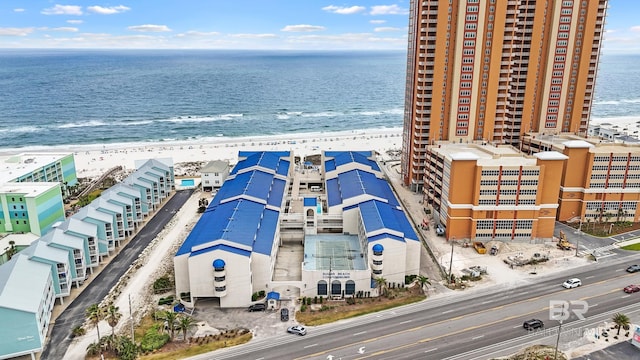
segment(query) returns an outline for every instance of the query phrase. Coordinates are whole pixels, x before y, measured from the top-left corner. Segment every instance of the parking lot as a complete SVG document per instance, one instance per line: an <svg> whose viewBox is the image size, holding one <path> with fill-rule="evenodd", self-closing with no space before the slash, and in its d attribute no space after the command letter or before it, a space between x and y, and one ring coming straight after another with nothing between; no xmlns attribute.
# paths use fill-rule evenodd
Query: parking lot
<svg viewBox="0 0 640 360"><path fill-rule="evenodd" d="M200 327L196 336L203 335L216 332L208 327L220 330L227 330L237 328L246 328L250 330L256 338L268 337L286 333L286 328L297 324L295 320L295 311L294 300L283 300L279 302L279 308L275 310L257 311L251 312L246 308L220 308L216 301L198 300L193 316L200 322L206 322L206 325ZM284 307L288 308L289 314L289 321L281 321L280 309Z"/></svg>

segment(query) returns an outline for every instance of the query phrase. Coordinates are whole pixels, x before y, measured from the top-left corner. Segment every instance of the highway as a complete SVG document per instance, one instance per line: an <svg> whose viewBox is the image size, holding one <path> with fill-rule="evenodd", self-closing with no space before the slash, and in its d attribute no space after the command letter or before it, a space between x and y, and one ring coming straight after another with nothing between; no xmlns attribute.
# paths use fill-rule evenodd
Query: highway
<svg viewBox="0 0 640 360"><path fill-rule="evenodd" d="M615 311L630 315L640 312L640 293L626 294L621 289L630 284L640 284L640 273L630 274L624 271L629 264L640 262L640 254L621 252L619 256L606 262L594 263L586 267L565 271L518 287L500 286L459 293L452 296L434 298L415 304L318 327L309 327L307 336L302 337L286 334L276 337L255 340L245 345L198 356L190 359L296 359L300 360L377 359L484 359L512 354L520 349L533 344L555 345L559 321L551 319L549 312L550 301L567 301L569 318L563 323L560 349L572 347L572 343L580 339L584 331L595 327L610 319ZM546 322L543 330L530 332L522 329L522 322L531 318L538 318ZM570 277L580 277L584 285L574 289L564 289L560 284ZM574 301L585 301L588 307L582 320L578 314L585 304Z"/></svg>

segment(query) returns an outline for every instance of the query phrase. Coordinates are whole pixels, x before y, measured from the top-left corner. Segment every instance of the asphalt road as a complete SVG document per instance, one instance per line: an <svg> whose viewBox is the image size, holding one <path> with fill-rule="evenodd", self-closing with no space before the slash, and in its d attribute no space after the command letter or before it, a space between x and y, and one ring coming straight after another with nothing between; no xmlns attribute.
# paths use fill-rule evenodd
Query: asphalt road
<svg viewBox="0 0 640 360"><path fill-rule="evenodd" d="M191 195L194 190L183 190L176 193L154 216L102 271L60 315L55 322L50 336L42 352L41 359L63 359L71 340L70 336L72 329L83 324L85 320L85 310L91 305L100 302L116 284L139 255L173 217L177 211L181 208Z"/></svg>
<svg viewBox="0 0 640 360"><path fill-rule="evenodd" d="M560 347L572 347L572 342L581 340L582 332L610 319L614 312L621 311L628 315L640 312L640 293L626 295L621 288L632 283L640 283L640 273L629 274L624 271L628 264L640 262L640 254L626 252L622 255L579 269L569 270L520 287L496 286L495 288L431 299L415 304L319 327L309 328L308 335L303 337L289 334L251 342L242 346L197 356L190 359L311 359L315 360L364 359L483 359L510 354L531 344L555 344L559 321L550 319L549 309L550 301L586 301L588 306L584 321L576 315L583 307L583 303L569 303L571 317L564 321ZM522 322L531 318L540 318L546 323L543 331L528 332L522 328ZM580 277L584 283L582 287L568 290L561 287L561 283L569 277Z"/></svg>

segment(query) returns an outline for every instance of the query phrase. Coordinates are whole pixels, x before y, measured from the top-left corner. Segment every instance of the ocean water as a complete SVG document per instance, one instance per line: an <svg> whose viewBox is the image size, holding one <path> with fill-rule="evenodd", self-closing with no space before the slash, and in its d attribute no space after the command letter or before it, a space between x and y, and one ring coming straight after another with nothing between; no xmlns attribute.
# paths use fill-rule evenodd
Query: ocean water
<svg viewBox="0 0 640 360"><path fill-rule="evenodd" d="M192 140L215 137L232 137L402 127L406 59L405 52L364 52L164 51L0 50L0 150L52 146ZM595 122L640 120L640 56L602 56L592 115Z"/></svg>

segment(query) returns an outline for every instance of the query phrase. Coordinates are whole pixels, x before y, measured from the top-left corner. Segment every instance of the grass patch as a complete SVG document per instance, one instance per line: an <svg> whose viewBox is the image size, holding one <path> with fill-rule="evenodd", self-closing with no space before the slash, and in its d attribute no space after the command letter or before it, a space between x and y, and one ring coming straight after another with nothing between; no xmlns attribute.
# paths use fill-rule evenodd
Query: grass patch
<svg viewBox="0 0 640 360"><path fill-rule="evenodd" d="M639 251L640 251L640 243L635 243L637 244L633 244L622 247L622 249L626 250Z"/></svg>
<svg viewBox="0 0 640 360"><path fill-rule="evenodd" d="M364 299L356 299L356 301L365 301L362 307L344 304L340 306L336 306L327 311L312 311L308 310L304 312L297 311L295 317L297 321L308 326L315 326L334 322L343 319L359 316L392 308L417 302L424 300L426 296L422 294L416 294L408 296L391 299L382 298L380 301L376 298Z"/></svg>
<svg viewBox="0 0 640 360"><path fill-rule="evenodd" d="M226 347L234 346L246 343L252 338L252 334L250 332L230 339L216 341L201 345L191 345L187 348L169 352L163 352L138 357L144 360L175 360L182 359L217 350Z"/></svg>
<svg viewBox="0 0 640 360"><path fill-rule="evenodd" d="M135 339L139 341L139 340L143 338L148 329L149 329L156 323L153 318L153 314L146 314L135 327L134 331L135 337Z"/></svg>

